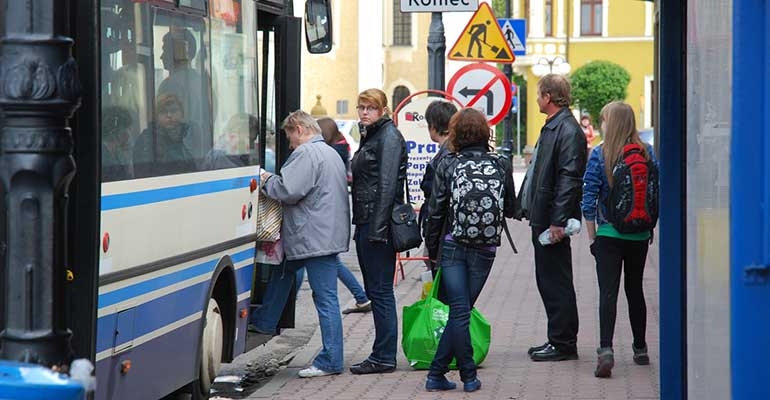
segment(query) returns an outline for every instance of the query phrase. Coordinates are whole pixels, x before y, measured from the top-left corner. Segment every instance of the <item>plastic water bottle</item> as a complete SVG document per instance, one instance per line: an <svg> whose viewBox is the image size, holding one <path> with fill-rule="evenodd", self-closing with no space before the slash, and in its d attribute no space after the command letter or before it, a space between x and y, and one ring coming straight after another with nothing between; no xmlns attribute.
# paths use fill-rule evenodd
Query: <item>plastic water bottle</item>
<svg viewBox="0 0 770 400"><path fill-rule="evenodd" d="M569 236L571 236L579 233L581 229L581 223L578 219L570 218L567 223L567 225L565 228L565 233ZM551 244L550 237L550 229L547 229L539 235L538 239L541 245L545 246Z"/></svg>
<svg viewBox="0 0 770 400"><path fill-rule="evenodd" d="M422 284L422 288L421 299L425 299L430 293L432 288L433 280L432 271L423 271L420 276L420 280Z"/></svg>

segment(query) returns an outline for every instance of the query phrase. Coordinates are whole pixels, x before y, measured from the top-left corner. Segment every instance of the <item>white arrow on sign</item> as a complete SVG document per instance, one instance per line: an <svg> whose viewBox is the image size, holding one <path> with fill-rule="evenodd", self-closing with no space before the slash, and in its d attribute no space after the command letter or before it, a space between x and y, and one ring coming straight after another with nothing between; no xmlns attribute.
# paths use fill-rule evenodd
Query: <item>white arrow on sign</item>
<svg viewBox="0 0 770 400"><path fill-rule="evenodd" d="M448 92L467 107L477 108L486 115L490 125L494 125L504 118L510 108L512 99L511 85L508 79L499 69L483 63L476 63L461 68L451 79L447 87Z"/></svg>

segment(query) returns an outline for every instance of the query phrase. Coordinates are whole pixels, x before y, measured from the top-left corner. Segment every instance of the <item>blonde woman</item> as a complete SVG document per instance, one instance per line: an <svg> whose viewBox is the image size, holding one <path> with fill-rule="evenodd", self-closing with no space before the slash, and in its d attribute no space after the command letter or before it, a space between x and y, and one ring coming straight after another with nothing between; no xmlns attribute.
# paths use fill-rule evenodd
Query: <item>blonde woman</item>
<svg viewBox="0 0 770 400"><path fill-rule="evenodd" d="M596 260L597 275L600 292L600 346L597 351L598 359L595 377L609 377L614 364L613 337L616 318L616 309L621 275L623 271L625 293L628 301L629 317L633 335L633 359L636 364L643 365L649 364L646 340L646 306L643 290L643 275L651 234L650 230L636 233L620 233L608 220L608 197L613 184L613 169L622 158L628 144L636 144L645 161L656 163L651 147L640 139L636 126L634 112L628 104L621 102L611 102L601 110L601 126L605 141L592 150L584 177L583 195L581 206L591 244L590 249Z"/></svg>

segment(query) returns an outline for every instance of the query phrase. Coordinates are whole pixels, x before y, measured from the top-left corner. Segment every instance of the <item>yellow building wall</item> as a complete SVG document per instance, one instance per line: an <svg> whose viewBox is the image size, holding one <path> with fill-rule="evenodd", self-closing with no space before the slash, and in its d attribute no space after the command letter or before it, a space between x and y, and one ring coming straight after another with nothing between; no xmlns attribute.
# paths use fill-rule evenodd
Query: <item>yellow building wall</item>
<svg viewBox="0 0 770 400"><path fill-rule="evenodd" d="M648 3L644 1L635 1L627 0L621 2L615 1L611 1L609 6L608 25L608 36L643 36L645 25L645 5Z"/></svg>
<svg viewBox="0 0 770 400"><path fill-rule="evenodd" d="M308 53L304 44L302 58L303 67L302 86L303 97L300 103L303 110L310 112L316 104L316 96L321 95L321 103L327 111L327 115L337 119L357 119L357 114L355 109L358 90L358 50L359 46L358 23L358 7L338 7L333 10L333 32L334 38L333 49L330 53L321 55ZM336 114L336 104L337 100L348 100L348 112L344 114Z"/></svg>
<svg viewBox="0 0 770 400"><path fill-rule="evenodd" d="M385 80L383 89L388 96L388 102L392 102L393 89L397 86L402 85L408 87L411 93L427 89L428 77L428 68L427 39L430 21L430 13L415 13L413 22L416 26L416 33L413 37L413 46L394 46L386 48L385 59ZM389 104L391 111L395 110L398 104Z"/></svg>
<svg viewBox="0 0 770 400"><path fill-rule="evenodd" d="M638 127L642 127L645 89L645 77L654 75L654 45L652 37L644 38L645 20L645 1L612 1L609 6L608 23L608 36L606 40L599 37L594 41L581 41L582 38L571 38L567 51L567 56L572 72L591 61L600 60L611 61L624 67L630 74L631 80L627 88L627 96L624 100L632 106L636 114ZM532 150L537 141L541 129L545 121L545 115L540 113L536 102L538 77L531 73L531 68L526 68L527 92L527 150ZM527 42L528 51L538 41L536 38ZM614 41L614 37L635 38L627 41ZM572 33L572 19L566 26L567 32ZM571 7L573 3L571 0L565 0L565 5ZM599 129L599 123L593 120L594 128ZM560 8L558 18L564 18ZM559 43L565 43L564 37ZM571 10L573 13L580 10Z"/></svg>

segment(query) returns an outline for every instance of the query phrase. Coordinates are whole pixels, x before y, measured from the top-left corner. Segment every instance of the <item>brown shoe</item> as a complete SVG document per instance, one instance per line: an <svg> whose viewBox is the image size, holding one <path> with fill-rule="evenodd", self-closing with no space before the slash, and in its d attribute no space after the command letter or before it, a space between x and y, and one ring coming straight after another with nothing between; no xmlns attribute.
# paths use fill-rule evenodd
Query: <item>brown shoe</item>
<svg viewBox="0 0 770 400"><path fill-rule="evenodd" d="M611 375L611 371L614 366L614 353L611 347L597 349L598 360L597 361L597 366L595 372L595 376L601 378L609 378Z"/></svg>
<svg viewBox="0 0 770 400"><path fill-rule="evenodd" d="M344 310L342 312L343 314L356 313L366 313L371 311L372 309L371 304L371 300L368 300L368 301L362 304L356 304L352 307Z"/></svg>

